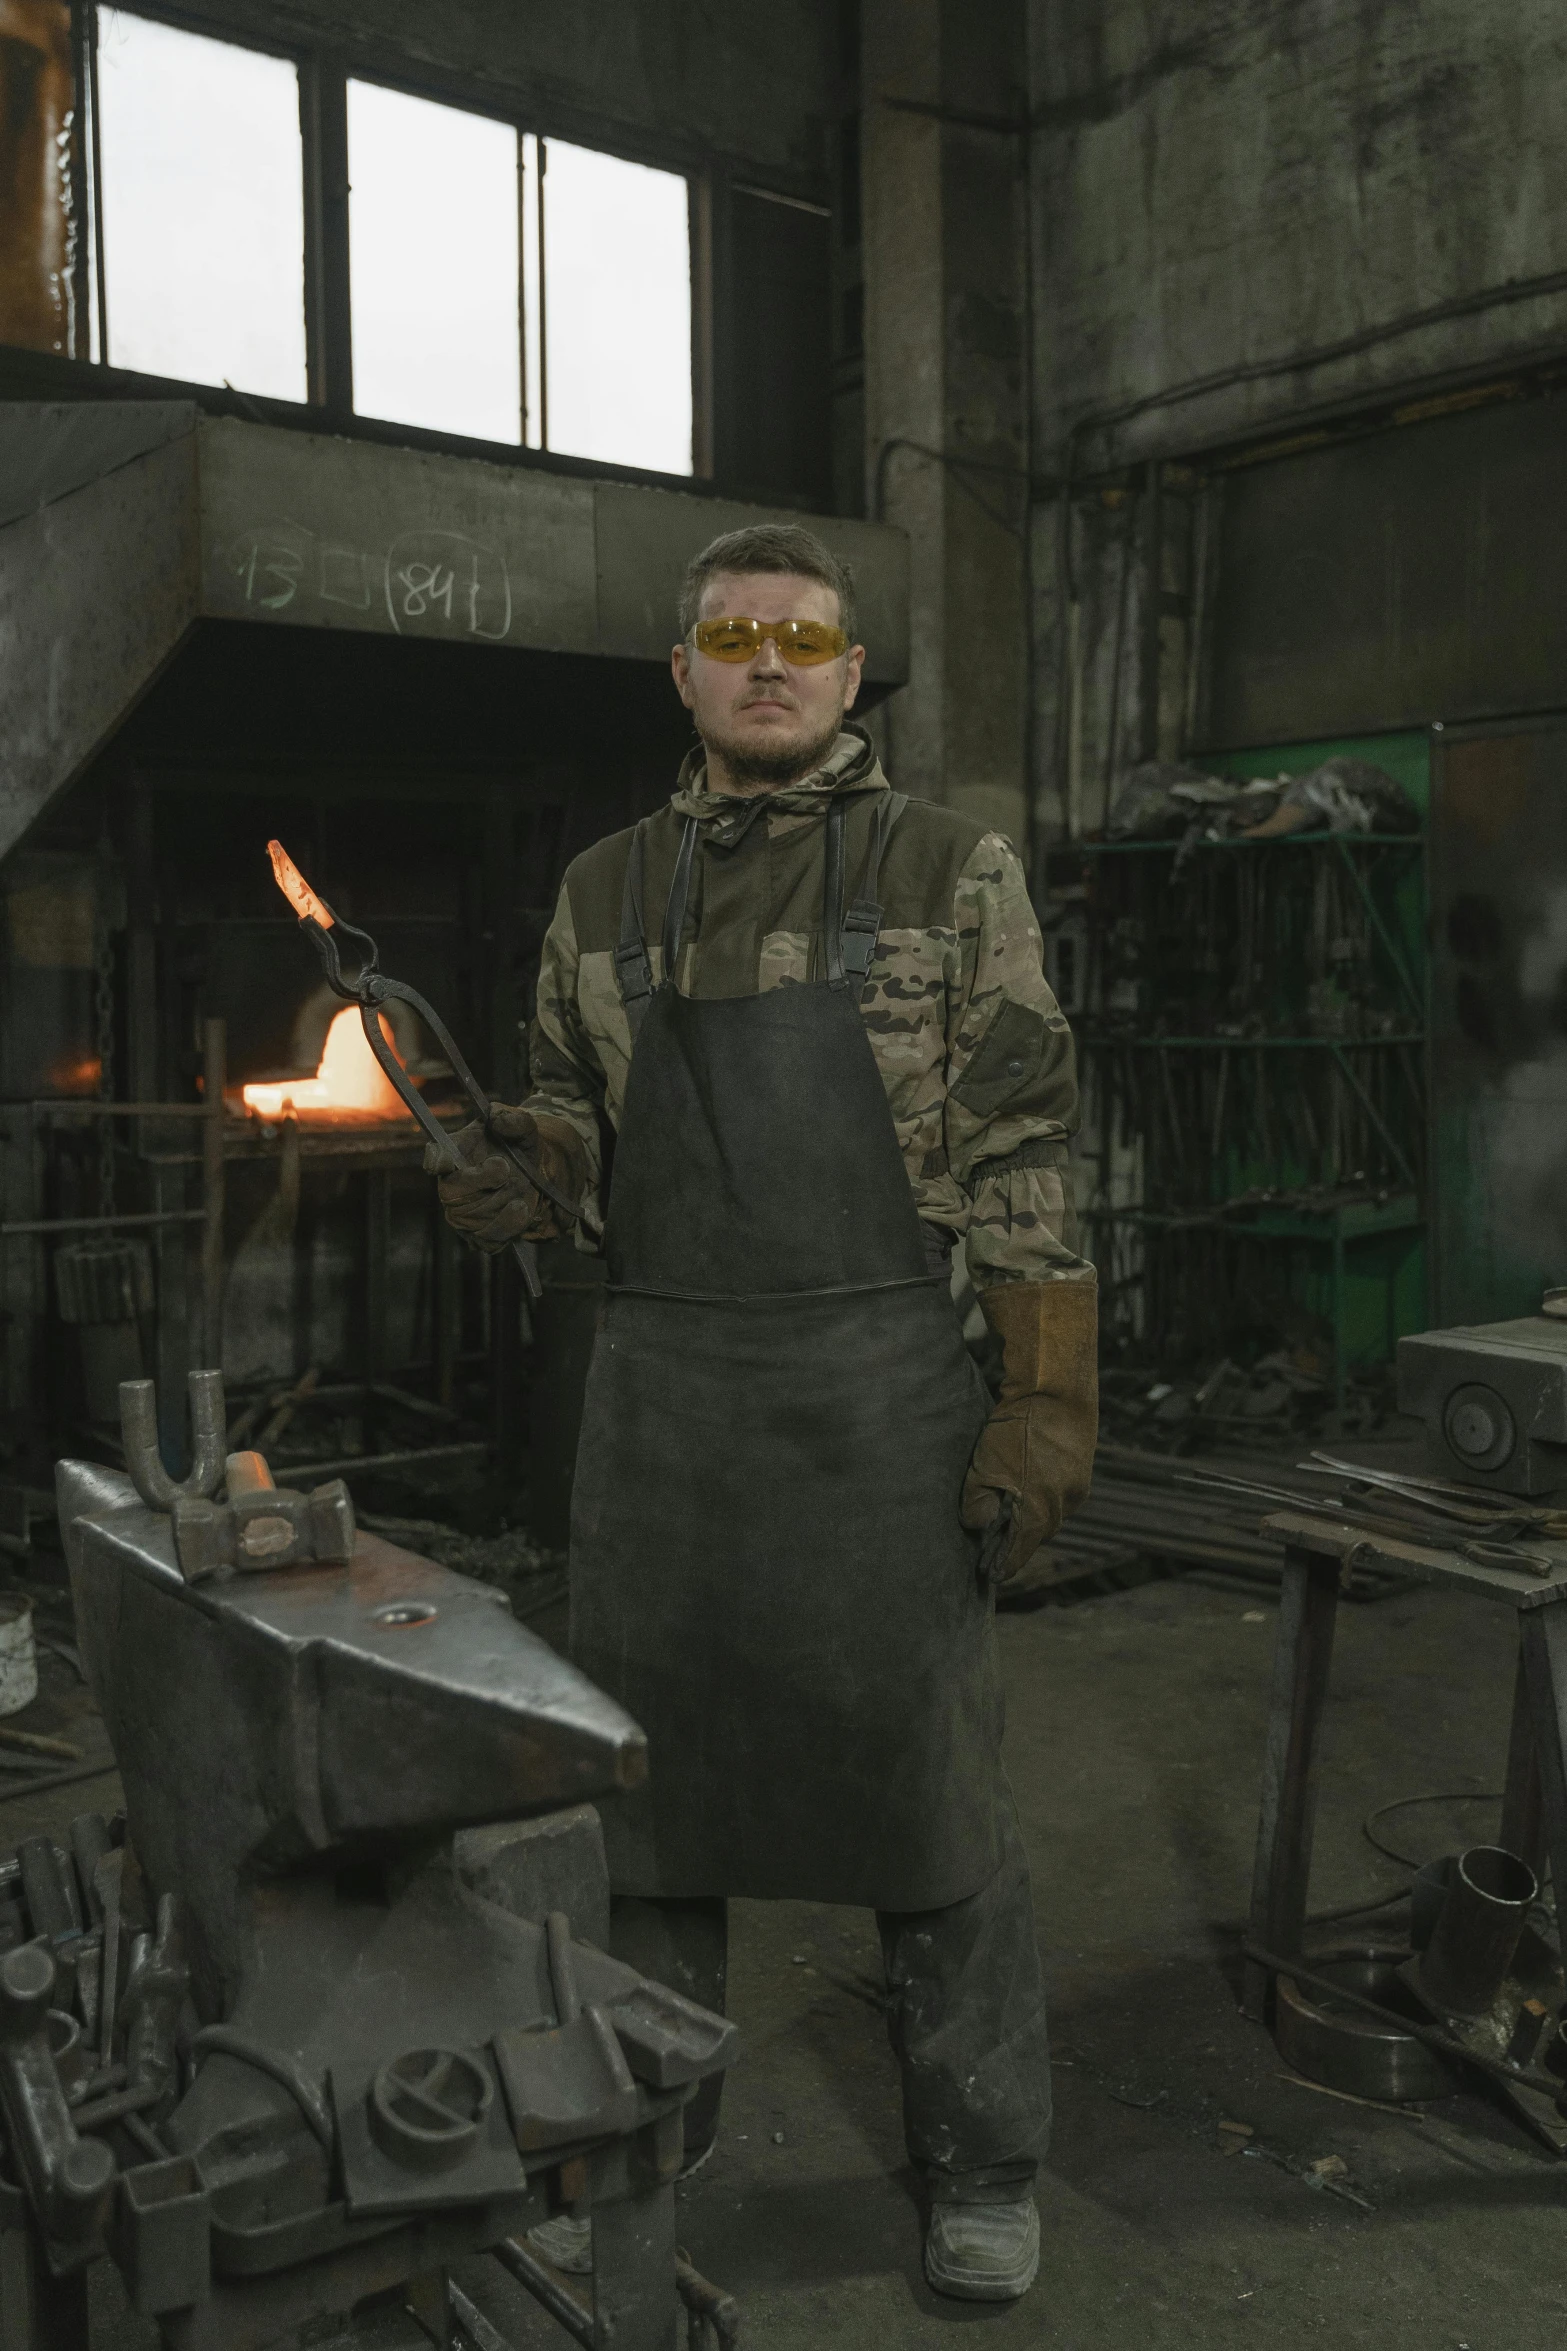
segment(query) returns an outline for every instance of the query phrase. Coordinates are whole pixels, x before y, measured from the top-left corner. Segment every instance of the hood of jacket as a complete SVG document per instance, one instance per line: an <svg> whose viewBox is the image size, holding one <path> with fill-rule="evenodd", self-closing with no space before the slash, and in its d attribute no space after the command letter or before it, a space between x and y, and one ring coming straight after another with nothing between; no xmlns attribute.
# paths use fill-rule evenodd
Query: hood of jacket
<svg viewBox="0 0 1567 2351"><path fill-rule="evenodd" d="M709 840L725 849L737 846L760 815L768 813L808 819L821 817L833 795L890 789L871 742L862 729L851 724L841 730L823 763L807 775L777 789L742 796L717 794L708 789L705 749L698 745L683 762L671 804L679 817L695 817Z"/></svg>

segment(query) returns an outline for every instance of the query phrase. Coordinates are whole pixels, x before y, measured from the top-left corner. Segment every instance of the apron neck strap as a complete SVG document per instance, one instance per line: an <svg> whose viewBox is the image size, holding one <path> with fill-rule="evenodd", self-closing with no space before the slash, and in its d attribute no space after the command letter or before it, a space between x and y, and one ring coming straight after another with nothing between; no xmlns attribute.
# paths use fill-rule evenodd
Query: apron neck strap
<svg viewBox="0 0 1567 2351"><path fill-rule="evenodd" d="M867 978L878 939L882 910L875 893L886 839L906 804L906 795L888 792L878 798L860 893L845 912L844 893L844 832L847 802L837 795L830 800L825 821L823 935L828 985L840 989ZM619 939L613 957L619 994L635 1041L653 993L652 967L647 949L644 907L646 818L633 831L624 879ZM665 984L673 984L688 904L698 825L694 817L686 818L664 917L663 938Z"/></svg>
<svg viewBox="0 0 1567 2351"><path fill-rule="evenodd" d="M623 888L620 931L614 959L617 984L634 1043L652 994L652 970L646 947L643 906L646 818L635 827L629 849Z"/></svg>
<svg viewBox="0 0 1567 2351"><path fill-rule="evenodd" d="M906 805L906 796L889 792L879 796L872 824L868 856L859 894L845 915L843 893L843 836L845 802L835 797L828 809L825 859L824 936L828 984L841 989L852 978L862 986L867 979L879 936L882 908L876 896L880 865L888 833Z"/></svg>
<svg viewBox="0 0 1567 2351"><path fill-rule="evenodd" d="M647 950L644 911L645 840L647 819L636 826L629 849L623 889L620 932L614 958L617 984L634 1043L653 993L652 967ZM686 913L698 826L695 817L686 818L664 918L663 939L665 985L672 985Z"/></svg>
<svg viewBox="0 0 1567 2351"><path fill-rule="evenodd" d="M692 868L698 830L698 820L690 815L685 821L666 907L663 931L664 986L675 986L679 950L686 917Z"/></svg>

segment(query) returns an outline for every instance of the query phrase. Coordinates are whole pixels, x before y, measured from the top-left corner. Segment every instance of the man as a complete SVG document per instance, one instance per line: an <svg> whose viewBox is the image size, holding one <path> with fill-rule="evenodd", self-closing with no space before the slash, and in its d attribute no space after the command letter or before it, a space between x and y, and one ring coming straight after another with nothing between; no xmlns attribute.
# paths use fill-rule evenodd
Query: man
<svg viewBox="0 0 1567 2351"><path fill-rule="evenodd" d="M1044 2001L1026 1861L1004 1773L991 1587L1016 1574L1088 1487L1096 1420L1094 1272L1075 1253L1064 1160L1078 1112L1071 1037L1042 973L1040 937L1014 850L967 816L893 792L864 734L845 726L863 663L847 569L803 528L766 525L716 539L690 566L671 669L700 737L667 808L573 861L543 950L528 1102L492 1121L576 1212L583 1243L608 1255L607 1303L590 1370L575 1483L571 1555L573 1656L649 1733L649 1786L605 1811L618 1956L709 2005L722 2005L728 1895L871 1904L878 1912L910 2153L931 2199L924 2262L932 2286L963 2298L1011 2299L1028 2289L1039 2264L1034 2178L1051 2117ZM566 1220L475 1128L441 1194L452 1223L488 1249L559 1232ZM994 1405L972 1365L951 1302L948 1255L958 1234L1004 1367ZM719 2084L686 2114L687 2169L712 2147ZM554 2256L575 2259L583 2231L571 2220L549 2224Z"/></svg>

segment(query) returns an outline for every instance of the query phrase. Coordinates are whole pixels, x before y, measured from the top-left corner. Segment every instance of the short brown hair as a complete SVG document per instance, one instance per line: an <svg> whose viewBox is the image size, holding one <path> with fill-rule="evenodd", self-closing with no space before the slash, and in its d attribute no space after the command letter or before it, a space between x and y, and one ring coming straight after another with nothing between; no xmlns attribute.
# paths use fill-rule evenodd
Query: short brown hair
<svg viewBox="0 0 1567 2351"><path fill-rule="evenodd" d="M692 559L684 578L678 616L682 637L688 638L697 621L704 589L714 577L724 573L771 573L799 575L819 582L836 592L840 609L840 623L852 642L856 624L853 578L849 567L810 531L793 524L762 524L727 533L713 540Z"/></svg>

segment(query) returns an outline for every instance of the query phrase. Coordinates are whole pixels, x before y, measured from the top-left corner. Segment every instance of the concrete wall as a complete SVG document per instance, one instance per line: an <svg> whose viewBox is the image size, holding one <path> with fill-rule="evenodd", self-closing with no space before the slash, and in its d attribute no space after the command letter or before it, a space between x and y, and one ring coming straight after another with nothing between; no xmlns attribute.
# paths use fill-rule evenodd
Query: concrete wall
<svg viewBox="0 0 1567 2351"><path fill-rule="evenodd" d="M504 105L535 117L534 127L560 135L685 158L711 152L743 160L818 194L827 171L826 131L836 88L836 8L828 3L794 13L787 24L705 0L591 0L400 0L202 0L200 15L235 32L338 45L351 70L390 73L401 58L411 76L455 83L478 103L487 84Z"/></svg>
<svg viewBox="0 0 1567 2351"><path fill-rule="evenodd" d="M1563 289L1381 338L1365 350L1145 412L1092 457L1173 453L1248 430L1316 402L1359 398L1385 387L1515 358L1567 340L1567 15L1556 0L1479 7L1467 0L1142 0L1030 0L1038 293L1036 364L1041 443L1055 449L1074 423L1236 367L1291 359L1516 281L1563 272Z"/></svg>
<svg viewBox="0 0 1567 2351"><path fill-rule="evenodd" d="M1100 822L1117 773L1138 758L1173 756L1204 739L1214 628L1245 614L1299 552L1295 530L1247 540L1244 578L1219 482L1239 443L1295 440L1294 512L1312 511L1317 467L1308 436L1358 417L1387 434L1359 457L1389 560L1432 534L1390 484L1431 471L1394 453L1394 440L1440 432L1426 406L1567 351L1567 16L1553 0L1477 9L1466 0L1172 0L1029 0L1035 466L1038 476L1032 540L1037 816L1042 836ZM1314 680L1278 678L1287 732L1303 738L1409 721L1408 694L1388 693L1385 709L1337 692L1344 664L1301 646ZM1396 677L1404 610L1397 596L1370 597L1361 667ZM1486 507L1492 560L1528 569L1526 517L1498 511L1477 474L1468 503ZM1425 620L1436 636L1467 630L1462 564L1437 565ZM1506 663L1465 682L1464 708L1509 709L1517 703ZM1354 574L1358 532L1346 516L1336 559ZM1230 477L1251 512L1265 486L1260 475ZM1445 707L1439 679L1421 684L1430 716Z"/></svg>
<svg viewBox="0 0 1567 2351"><path fill-rule="evenodd" d="M966 0L864 0L862 73L868 504L871 516L898 523L910 536L910 684L886 709L891 773L903 789L959 807L1026 847L1029 832L1027 618L1027 288L1022 135L1023 19L1021 0L995 0L979 15Z"/></svg>

